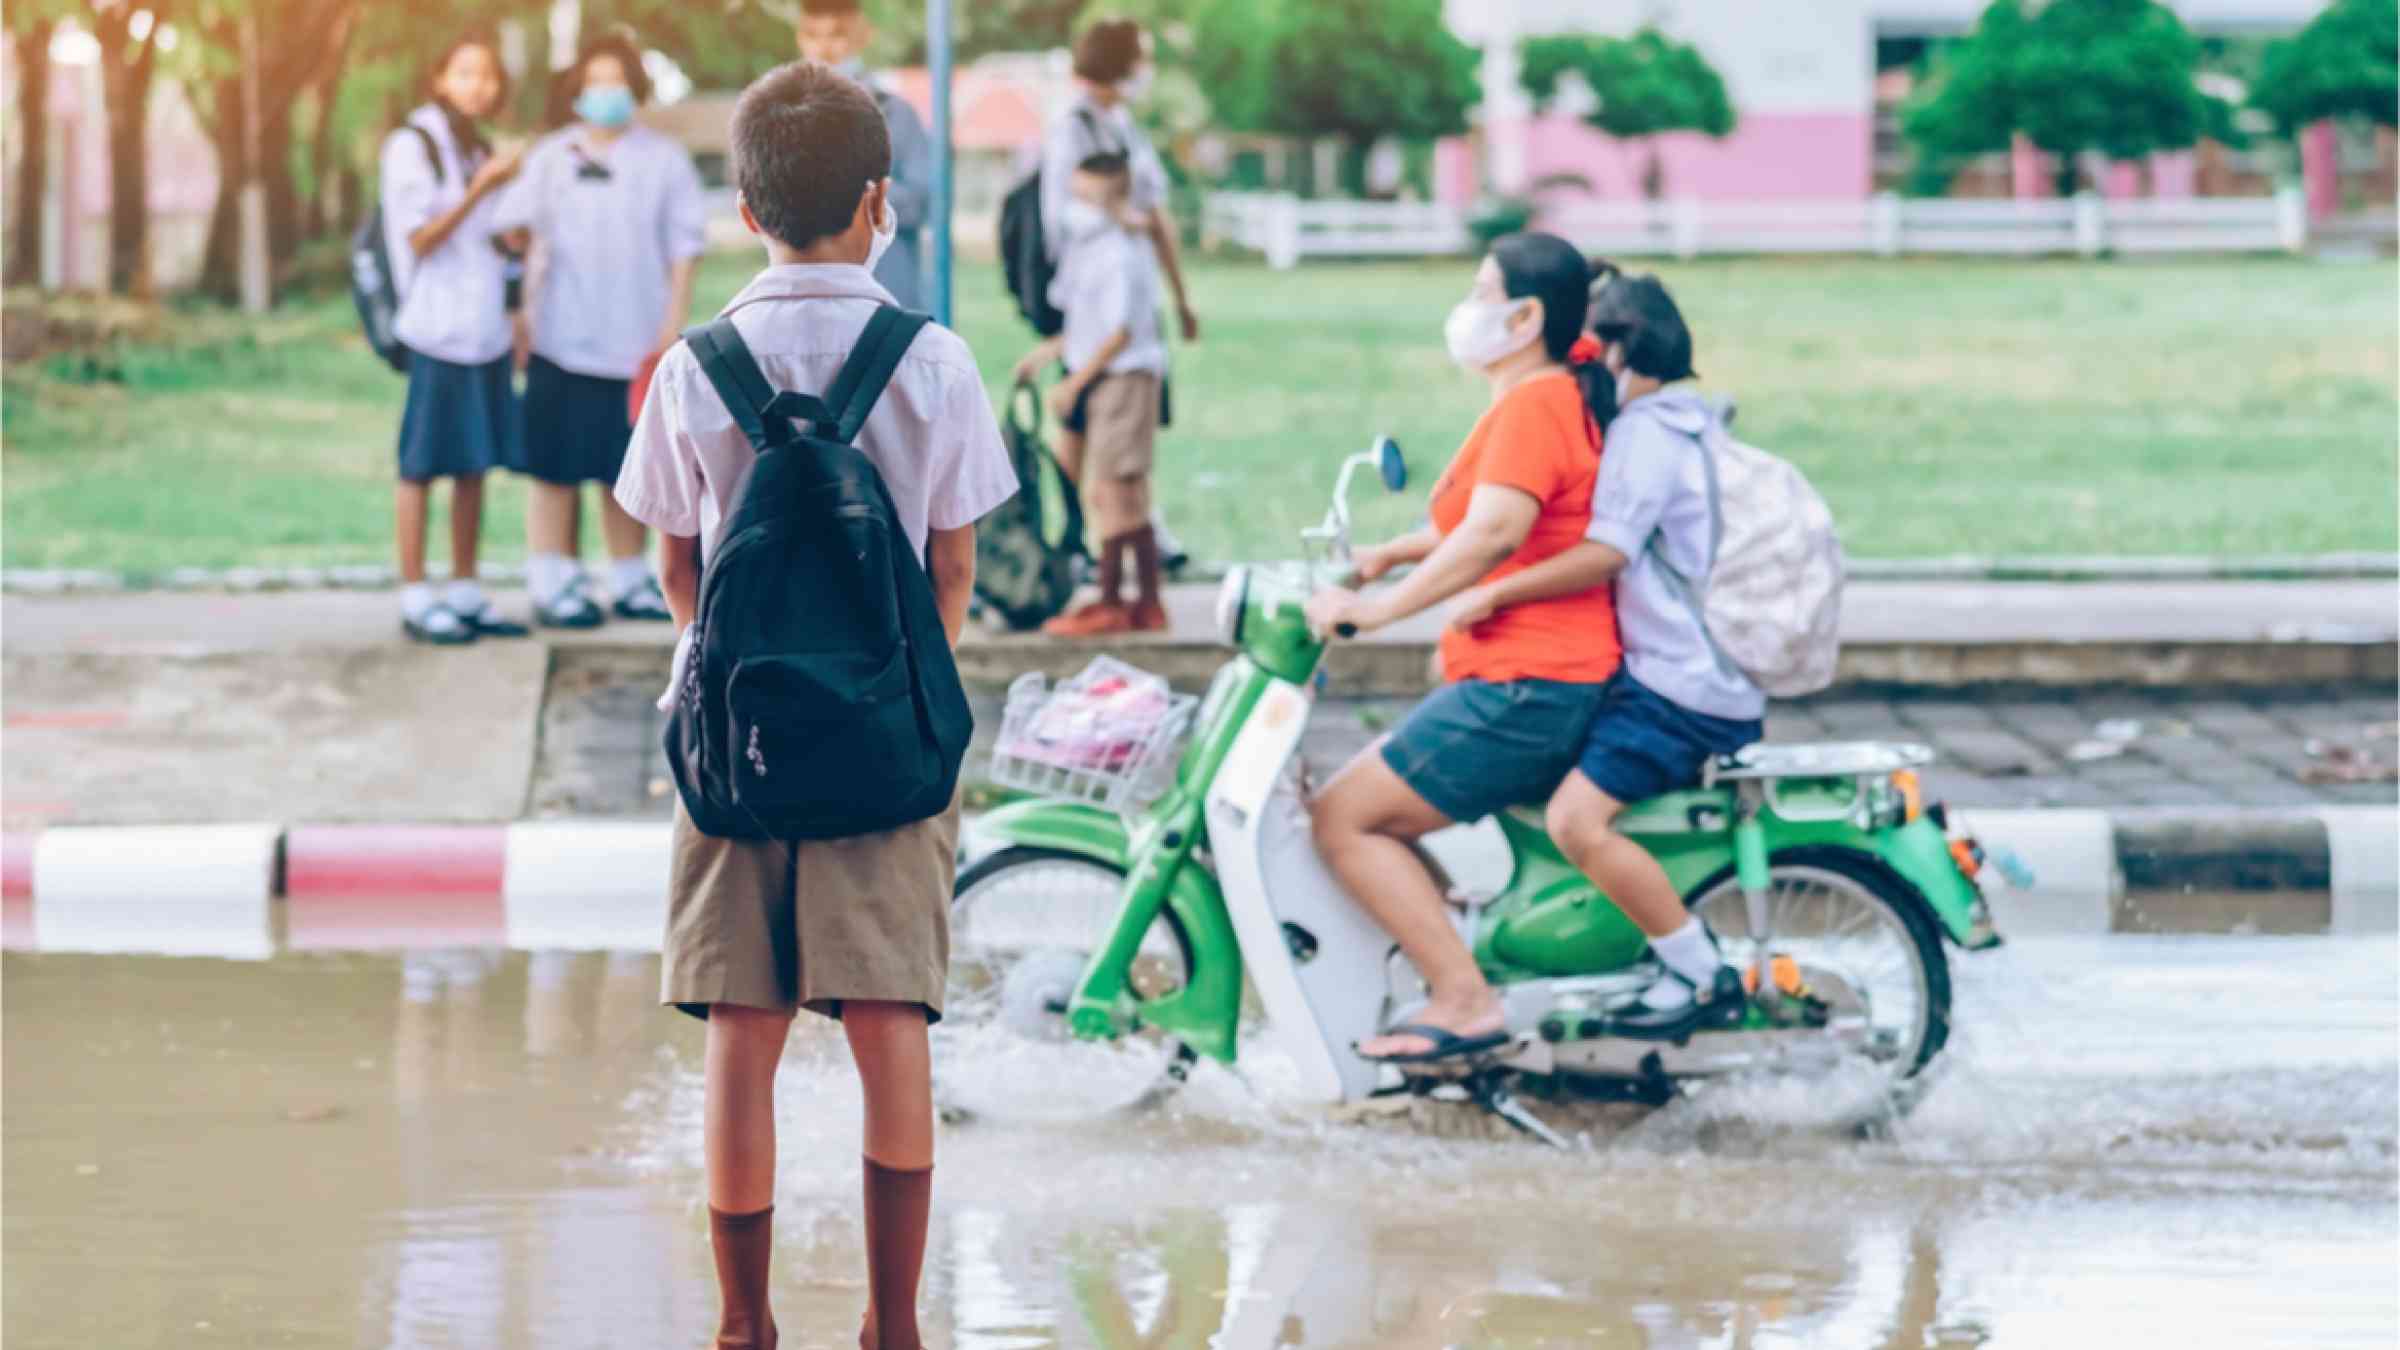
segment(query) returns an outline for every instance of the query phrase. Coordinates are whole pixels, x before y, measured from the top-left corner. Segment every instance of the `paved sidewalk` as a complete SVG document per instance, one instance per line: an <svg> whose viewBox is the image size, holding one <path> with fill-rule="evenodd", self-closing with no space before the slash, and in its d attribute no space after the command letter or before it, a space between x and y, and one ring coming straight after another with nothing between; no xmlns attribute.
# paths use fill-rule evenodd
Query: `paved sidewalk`
<svg viewBox="0 0 2400 1350"><path fill-rule="evenodd" d="M2169 691L2024 691L1932 697L1837 695L1774 705L1767 730L1772 741L1899 739L1929 743L1941 759L1925 776L1930 793L1963 806L1990 808L2293 808L2323 805L2393 805L2400 797L2393 781L2327 782L2346 753L2389 767L2400 754L2400 697L2388 688L2336 686L2257 696ZM670 805L667 771L660 748L661 717L651 705L666 673L663 661L627 651L562 653L544 711L527 813L531 817L664 817ZM1328 773L1407 712L1411 699L1322 699L1304 745L1312 767ZM976 695L978 736L969 775L979 775L1001 717L997 694Z"/></svg>

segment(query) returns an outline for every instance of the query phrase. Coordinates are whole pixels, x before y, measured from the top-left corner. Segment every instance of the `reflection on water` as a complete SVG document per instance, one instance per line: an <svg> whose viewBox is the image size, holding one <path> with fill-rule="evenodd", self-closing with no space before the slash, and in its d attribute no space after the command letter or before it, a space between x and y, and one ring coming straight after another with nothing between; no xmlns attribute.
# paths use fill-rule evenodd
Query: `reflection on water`
<svg viewBox="0 0 2400 1350"><path fill-rule="evenodd" d="M1172 1110L1134 1125L946 1134L926 1297L934 1343L960 1350L1315 1347L2390 1346L2394 1333L2394 964L2389 944L2114 941L2016 952L1962 987L1960 1064L1892 1139L1866 1144L1810 1126L1807 1107L1772 1086L1718 1092L1651 1115L1620 1109L1574 1117L1595 1148L1572 1158L1485 1138L1475 1119L1434 1114L1334 1123L1277 1102L1273 1064L1202 1073ZM287 955L265 963L12 954L0 968L5 1017L4 1323L9 1346L661 1347L703 1345L715 1305L698 1187L698 1025L655 1008L655 957L426 951L401 958ZM849 1345L864 1294L856 1218L857 1096L829 1026L808 1020L794 1040L783 1089L777 1304L788 1347Z"/></svg>

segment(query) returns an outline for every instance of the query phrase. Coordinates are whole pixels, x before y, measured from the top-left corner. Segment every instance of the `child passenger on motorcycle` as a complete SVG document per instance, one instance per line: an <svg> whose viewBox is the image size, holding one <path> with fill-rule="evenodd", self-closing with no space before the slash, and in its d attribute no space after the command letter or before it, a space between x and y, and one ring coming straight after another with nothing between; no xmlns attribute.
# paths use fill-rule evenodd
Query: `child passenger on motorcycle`
<svg viewBox="0 0 2400 1350"><path fill-rule="evenodd" d="M1739 1020L1746 998L1742 979L1721 959L1711 934L1686 908L1664 869L1640 844L1616 832L1614 821L1628 804L1698 784L1708 757L1760 740L1765 695L1712 645L1682 580L1707 577L1715 544L1701 437L1718 414L1685 380L1695 378L1692 340L1676 305L1656 278L1605 271L1594 287L1590 323L1604 366L1615 377L1617 413L1609 423L1589 529L1579 545L1468 592L1450 619L1455 632L1478 632L1516 607L1613 584L1623 662L1603 693L1578 763L1548 803L1547 830L1566 855L1645 932L1664 971L1630 1008L1608 1020L1609 1035L1676 1041L1696 1030Z"/></svg>

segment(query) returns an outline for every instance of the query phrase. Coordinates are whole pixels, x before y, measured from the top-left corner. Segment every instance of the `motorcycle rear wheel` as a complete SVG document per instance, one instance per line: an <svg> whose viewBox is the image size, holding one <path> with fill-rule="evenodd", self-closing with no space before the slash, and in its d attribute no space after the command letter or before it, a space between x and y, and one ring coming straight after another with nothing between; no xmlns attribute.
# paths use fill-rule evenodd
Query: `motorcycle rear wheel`
<svg viewBox="0 0 2400 1350"><path fill-rule="evenodd" d="M1928 905L1913 886L1878 860L1849 848L1805 847L1778 851L1770 857L1769 908L1773 950L1808 967L1834 971L1863 998L1869 1057L1885 1070L1895 1086L1920 1074L1944 1046L1949 1032L1952 989L1946 957ZM1730 867L1703 883L1689 898L1689 908L1714 930L1726 961L1748 970L1755 951L1747 905Z"/></svg>
<svg viewBox="0 0 2400 1350"><path fill-rule="evenodd" d="M1034 1122L1100 1118L1141 1109L1171 1093L1191 1057L1179 1041L1149 1027L1109 1041L1080 1039L1069 1032L1065 1011L1092 951L1110 932L1122 903L1125 872L1117 866L1068 851L1021 846L996 851L960 873L954 890L950 974L943 1019L933 1030L937 1102L949 1116ZM1171 910L1162 908L1133 963L1128 982L1140 1000L1168 997L1186 985L1191 969L1190 944Z"/></svg>

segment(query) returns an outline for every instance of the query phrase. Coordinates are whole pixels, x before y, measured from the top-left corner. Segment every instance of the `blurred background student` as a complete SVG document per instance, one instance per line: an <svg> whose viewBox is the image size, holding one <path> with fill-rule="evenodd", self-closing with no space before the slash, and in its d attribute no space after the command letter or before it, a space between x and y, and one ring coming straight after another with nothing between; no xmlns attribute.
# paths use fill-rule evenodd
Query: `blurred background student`
<svg viewBox="0 0 2400 1350"><path fill-rule="evenodd" d="M874 32L858 0L803 0L795 38L802 58L826 64L865 86L877 101L891 142L890 206L896 220L897 235L874 270L874 276L903 308L922 311L926 306L925 259L921 238L930 213L933 170L933 147L917 111L903 98L881 86L868 70L863 58Z"/></svg>
<svg viewBox="0 0 2400 1350"><path fill-rule="evenodd" d="M444 645L470 643L480 635L522 636L528 630L494 615L476 579L486 472L507 461L513 421L509 323L505 309L507 259L494 241L495 194L517 174L522 152L495 153L480 127L507 95L508 79L492 42L472 36L453 42L434 63L427 81L430 97L382 142L379 165L386 243L400 299L393 332L410 352L408 389L399 433L395 522L404 631L415 640ZM438 592L427 578L425 552L432 483L451 480L452 581Z"/></svg>
<svg viewBox="0 0 2400 1350"><path fill-rule="evenodd" d="M521 466L533 481L528 516L528 585L537 622L552 627L589 628L605 621L580 561L582 488L596 482L611 612L622 619L666 622L670 617L645 552L646 532L610 495L631 434L630 382L646 359L674 343L689 320L696 264L705 244L701 181L689 154L679 142L634 121L651 85L632 42L613 33L593 42L559 78L575 119L530 150L522 177L499 203L494 228L530 233L532 255L520 343L527 352Z"/></svg>

